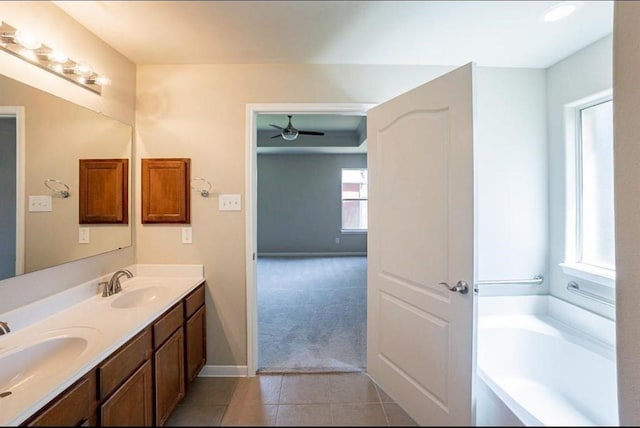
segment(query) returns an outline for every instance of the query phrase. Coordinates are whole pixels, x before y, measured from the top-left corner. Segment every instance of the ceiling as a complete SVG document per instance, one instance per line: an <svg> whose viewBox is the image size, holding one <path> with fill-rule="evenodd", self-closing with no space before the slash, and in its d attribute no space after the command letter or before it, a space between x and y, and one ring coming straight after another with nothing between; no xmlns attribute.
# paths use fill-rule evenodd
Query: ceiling
<svg viewBox="0 0 640 428"><path fill-rule="evenodd" d="M524 67L545 68L587 45L612 32L613 1L581 1L578 11L564 20L552 22L542 20L542 12L559 1L326 1L54 1L59 7L136 64L265 63L447 65L454 66L474 61L481 66Z"/></svg>
<svg viewBox="0 0 640 428"><path fill-rule="evenodd" d="M162 64L223 64L246 63L275 64L281 63L328 64L460 65L473 61L480 66L545 68L612 32L613 24L613 1L582 1L573 15L561 21L545 22L542 18L543 12L560 1L306 1L53 1L63 10L137 65ZM300 136L294 143L270 137L278 132L270 123L285 127L287 123L286 115L259 115L257 120L258 132L263 131L258 150L262 153L301 152L320 151L337 153L366 152L366 141L358 147L311 147L330 144L332 131L357 131L362 116L314 115L294 115L293 124L298 129L329 132L325 137Z"/></svg>
<svg viewBox="0 0 640 428"><path fill-rule="evenodd" d="M324 132L324 136L317 136L299 135L294 141L288 141L276 136L280 135L280 130L270 125L274 124L283 128L287 126L289 120L286 114L258 114L256 122L256 127L258 132L257 149L259 154L346 154L355 153L366 154L366 116L360 115L328 114L300 114L292 115L291 122L293 127L299 130Z"/></svg>

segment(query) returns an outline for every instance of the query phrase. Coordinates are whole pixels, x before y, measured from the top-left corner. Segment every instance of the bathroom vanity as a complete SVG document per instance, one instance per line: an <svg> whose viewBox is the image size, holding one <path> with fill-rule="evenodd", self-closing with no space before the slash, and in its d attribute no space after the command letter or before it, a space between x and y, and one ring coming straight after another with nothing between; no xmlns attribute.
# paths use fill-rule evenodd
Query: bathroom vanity
<svg viewBox="0 0 640 428"><path fill-rule="evenodd" d="M0 364L4 364L0 380L0 411L0 425L51 426L160 426L165 423L206 361L205 286L201 265L135 265L130 268L135 273L133 278L122 281L122 292L103 298L98 285L102 277L15 311L0 315L12 328L12 332L0 337ZM35 313L45 314L39 320Z"/></svg>

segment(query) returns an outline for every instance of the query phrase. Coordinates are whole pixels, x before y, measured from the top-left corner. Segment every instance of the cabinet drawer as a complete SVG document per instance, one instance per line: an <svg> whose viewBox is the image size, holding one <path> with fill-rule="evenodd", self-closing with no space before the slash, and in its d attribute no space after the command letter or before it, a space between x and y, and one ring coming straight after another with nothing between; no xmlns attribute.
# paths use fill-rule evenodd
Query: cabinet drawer
<svg viewBox="0 0 640 428"><path fill-rule="evenodd" d="M96 393L96 375L95 370L92 370L57 398L53 400L53 404L47 407L48 408L27 425L32 426L80 426L86 424L89 426L95 425L95 420L97 404Z"/></svg>
<svg viewBox="0 0 640 428"><path fill-rule="evenodd" d="M204 297L205 299L204 290L204 284L201 284L197 289L192 292L184 299L185 309L185 319L189 318L198 308L204 304Z"/></svg>
<svg viewBox="0 0 640 428"><path fill-rule="evenodd" d="M106 397L147 360L151 357L152 347L151 329L147 328L139 334L117 351L106 361L98 368L99 378L99 397L101 401Z"/></svg>
<svg viewBox="0 0 640 428"><path fill-rule="evenodd" d="M154 349L159 348L162 344L167 339L179 328L183 325L183 317L181 305L182 304L178 303L155 322L153 326L154 336Z"/></svg>

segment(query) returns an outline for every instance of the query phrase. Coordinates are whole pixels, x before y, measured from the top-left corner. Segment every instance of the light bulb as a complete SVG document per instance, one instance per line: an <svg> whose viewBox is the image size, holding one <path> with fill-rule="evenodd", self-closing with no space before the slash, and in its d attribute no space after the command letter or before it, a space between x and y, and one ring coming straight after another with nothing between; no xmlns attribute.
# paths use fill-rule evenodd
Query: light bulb
<svg viewBox="0 0 640 428"><path fill-rule="evenodd" d="M79 62L76 66L76 73L82 76L88 76L94 73L91 67L86 64L80 63Z"/></svg>
<svg viewBox="0 0 640 428"><path fill-rule="evenodd" d="M48 55L49 60L52 61L59 63L63 63L67 62L68 58L68 56L62 51L55 49L53 49Z"/></svg>
<svg viewBox="0 0 640 428"><path fill-rule="evenodd" d="M20 30L15 32L15 41L22 46L27 49L35 50L41 47L41 42L36 39L33 35L26 33Z"/></svg>
<svg viewBox="0 0 640 428"><path fill-rule="evenodd" d="M108 85L111 82L110 79L104 76L98 76L95 80L96 83L102 86L104 85Z"/></svg>

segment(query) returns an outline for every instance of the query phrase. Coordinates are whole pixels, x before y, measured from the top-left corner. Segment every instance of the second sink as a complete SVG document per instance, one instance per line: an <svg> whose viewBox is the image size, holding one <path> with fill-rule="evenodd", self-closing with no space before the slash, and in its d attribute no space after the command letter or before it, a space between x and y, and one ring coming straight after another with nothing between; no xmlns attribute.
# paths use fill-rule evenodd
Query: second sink
<svg viewBox="0 0 640 428"><path fill-rule="evenodd" d="M169 292L169 288L162 286L149 286L147 287L139 288L124 292L113 300L111 304L112 307L124 309L137 307L149 304L155 301L160 297Z"/></svg>

